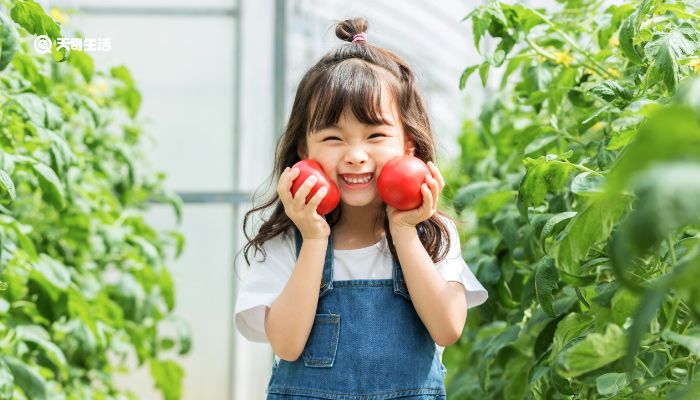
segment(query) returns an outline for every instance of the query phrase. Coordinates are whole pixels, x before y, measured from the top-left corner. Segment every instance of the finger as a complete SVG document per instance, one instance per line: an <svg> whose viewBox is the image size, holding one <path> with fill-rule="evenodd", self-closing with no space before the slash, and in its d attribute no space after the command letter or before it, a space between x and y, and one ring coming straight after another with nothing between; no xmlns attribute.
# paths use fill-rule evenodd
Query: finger
<svg viewBox="0 0 700 400"><path fill-rule="evenodd" d="M437 200L437 199L439 195L439 186L438 181L431 176L427 176L426 178L426 182L428 185L429 189L430 189L433 200Z"/></svg>
<svg viewBox="0 0 700 400"><path fill-rule="evenodd" d="M445 185L445 181L439 170L435 164L431 161L429 161L428 165L432 175L436 180L438 184L439 192L441 192Z"/></svg>
<svg viewBox="0 0 700 400"><path fill-rule="evenodd" d="M328 190L328 188L324 186L323 185L311 199L308 204L308 208L309 208L315 212L317 208L320 203L327 194Z"/></svg>
<svg viewBox="0 0 700 400"><path fill-rule="evenodd" d="M428 217L432 215L433 204L433 197L430 189L427 184L423 183L421 188L423 195L423 203L419 210L422 215L427 215Z"/></svg>
<svg viewBox="0 0 700 400"><path fill-rule="evenodd" d="M303 207L306 203L306 198L315 184L317 180L316 176L312 175L308 177L297 191L294 197L294 202L297 207Z"/></svg>
<svg viewBox="0 0 700 400"><path fill-rule="evenodd" d="M290 178L290 169L288 166L283 172L280 177L278 184L277 189L278 194L283 203L290 203L293 199L291 192L292 181Z"/></svg>

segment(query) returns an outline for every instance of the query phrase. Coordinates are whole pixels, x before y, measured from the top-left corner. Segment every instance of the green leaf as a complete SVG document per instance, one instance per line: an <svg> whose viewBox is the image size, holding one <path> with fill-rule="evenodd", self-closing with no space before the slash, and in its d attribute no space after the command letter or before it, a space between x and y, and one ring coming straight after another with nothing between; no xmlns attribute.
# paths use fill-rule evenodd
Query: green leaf
<svg viewBox="0 0 700 400"><path fill-rule="evenodd" d="M635 42L637 38L642 16L646 15L653 3L657 3L659 0L643 0L641 4L636 11L626 18L621 27L619 33L620 48L628 59L635 64L641 65L643 62L642 48L636 46Z"/></svg>
<svg viewBox="0 0 700 400"><path fill-rule="evenodd" d="M57 369L67 376L68 372L68 364L63 352L56 344L52 342L52 339L43 327L36 325L19 325L16 330L17 336L21 340L34 343L41 348L45 355Z"/></svg>
<svg viewBox="0 0 700 400"><path fill-rule="evenodd" d="M573 219L566 228L565 236L551 248L551 254L555 255L559 269L573 275L580 275L580 268L579 261L586 257L590 249L595 243L607 239L614 225L627 208L627 201L626 197L612 198L603 195L592 199Z"/></svg>
<svg viewBox="0 0 700 400"><path fill-rule="evenodd" d="M645 45L646 58L651 63L650 73L654 80L660 80L664 82L669 91L674 92L680 78L680 71L678 62L694 54L698 48L696 31L689 23L684 23L680 27L674 28L668 32L655 32L650 42Z"/></svg>
<svg viewBox="0 0 700 400"><path fill-rule="evenodd" d="M603 193L604 177L599 175L595 175L587 171L576 176L573 180L571 186L571 191L580 196L589 196L596 195Z"/></svg>
<svg viewBox="0 0 700 400"><path fill-rule="evenodd" d="M554 291L558 288L558 283L559 277L553 259L545 256L535 265L535 285L537 298L541 305L543 310L549 315L554 318L557 316L552 307Z"/></svg>
<svg viewBox="0 0 700 400"><path fill-rule="evenodd" d="M622 148L626 146L635 138L637 134L637 130L629 129L630 130L625 130L615 134L610 140L606 148L608 150L617 150Z"/></svg>
<svg viewBox="0 0 700 400"><path fill-rule="evenodd" d="M459 85L459 89L462 90L465 88L468 78L479 68L479 64L477 64L466 68L460 77Z"/></svg>
<svg viewBox="0 0 700 400"><path fill-rule="evenodd" d="M568 220L576 216L577 212L562 212L551 217L544 226L540 235L540 242L543 243L546 238L561 231L562 227L566 225L564 222L568 223Z"/></svg>
<svg viewBox="0 0 700 400"><path fill-rule="evenodd" d="M46 35L55 41L61 36L61 28L52 18L46 15L41 5L31 0L16 0L13 7L10 12L12 19L24 28L30 33L36 35Z"/></svg>
<svg viewBox="0 0 700 400"><path fill-rule="evenodd" d="M650 323L656 316L658 310L664 298L664 291L656 289L647 291L640 296L640 302L633 320L633 324L629 329L627 351L623 362L628 372L631 372L635 367L635 359L644 335L648 331Z"/></svg>
<svg viewBox="0 0 700 400"><path fill-rule="evenodd" d="M71 281L70 273L66 267L57 260L45 254L41 254L38 260L32 263L31 277L47 290L55 302L61 293L65 292Z"/></svg>
<svg viewBox="0 0 700 400"><path fill-rule="evenodd" d="M483 88L484 87L486 87L489 72L490 64L487 60L480 65L478 69Z"/></svg>
<svg viewBox="0 0 700 400"><path fill-rule="evenodd" d="M476 12L472 17L472 33L475 47L476 51L480 53L480 41L484 34L487 30L489 25L489 21L478 14Z"/></svg>
<svg viewBox="0 0 700 400"><path fill-rule="evenodd" d="M527 168L527 171L520 184L518 192L518 207L521 211L521 215L527 215L526 206L539 206L544 200L547 192L555 192L561 189L568 178L568 173L574 168L571 164L553 159L549 156L544 156L537 159L526 158L524 162Z"/></svg>
<svg viewBox="0 0 700 400"><path fill-rule="evenodd" d="M692 336L690 335L684 335L671 331L667 329L662 332L662 338L669 341L679 344L687 349L697 357L700 357L700 335L696 334Z"/></svg>
<svg viewBox="0 0 700 400"><path fill-rule="evenodd" d="M626 289L621 289L614 294L611 300L611 308L613 320L615 323L622 326L626 323L628 318L632 318L639 307L639 295Z"/></svg>
<svg viewBox="0 0 700 400"><path fill-rule="evenodd" d="M13 392L14 386L14 377L11 372L7 364L0 357L0 400L11 400Z"/></svg>
<svg viewBox="0 0 700 400"><path fill-rule="evenodd" d="M59 210L65 208L66 205L63 185L54 171L49 167L41 163L36 163L32 165L38 179L44 198L55 207Z"/></svg>
<svg viewBox="0 0 700 400"><path fill-rule="evenodd" d="M582 340L561 353L558 358L556 365L561 376L567 378L574 378L588 372L595 370L608 364L620 358L625 354L626 344L626 336L623 330L618 326L614 324L608 324L604 333L593 333L588 335Z"/></svg>
<svg viewBox="0 0 700 400"><path fill-rule="evenodd" d="M9 367L14 377L15 383L19 386L29 399L34 400L48 400L47 385L45 379L36 371L22 361L9 355L3 355L2 358Z"/></svg>
<svg viewBox="0 0 700 400"><path fill-rule="evenodd" d="M673 99L673 103L683 106L689 107L694 111L696 115L700 116L700 76L696 75L683 80L681 82Z"/></svg>
<svg viewBox="0 0 700 400"><path fill-rule="evenodd" d="M0 71L4 70L14 57L19 43L19 37L14 22L7 17L4 13L0 13L0 39L1 43L0 62Z"/></svg>
<svg viewBox="0 0 700 400"><path fill-rule="evenodd" d="M501 191L489 194L480 199L476 205L476 212L478 217L497 212L507 204L511 203L517 194L517 191L509 190L511 191Z"/></svg>
<svg viewBox="0 0 700 400"><path fill-rule="evenodd" d="M519 400L524 398L528 390L528 374L533 362L528 357L522 356L511 357L506 365L504 375L506 385L504 389L504 400Z"/></svg>
<svg viewBox="0 0 700 400"><path fill-rule="evenodd" d="M11 63L14 69L25 79L30 82L38 93L46 95L50 92L52 85L51 79L36 65L37 61L28 55L21 52L17 52Z"/></svg>
<svg viewBox="0 0 700 400"><path fill-rule="evenodd" d="M607 102L611 102L619 98L626 100L630 100L633 95L631 91L621 86L616 82L611 80L607 80L595 86L591 90L592 93L600 97Z"/></svg>
<svg viewBox="0 0 700 400"><path fill-rule="evenodd" d="M613 395L623 389L627 384L627 374L623 373L608 373L598 377L596 380L596 386L599 394L604 395Z"/></svg>
<svg viewBox="0 0 700 400"><path fill-rule="evenodd" d="M501 186L501 182L486 182L480 181L470 183L460 188L457 192L453 201L453 204L457 212L461 212L465 207L474 206L478 200L485 196L498 190Z"/></svg>
<svg viewBox="0 0 700 400"><path fill-rule="evenodd" d="M531 155L531 154L547 148L558 139L558 135L548 135L539 137L527 145L524 150L524 154Z"/></svg>
<svg viewBox="0 0 700 400"><path fill-rule="evenodd" d="M571 346L576 339L584 335L593 324L593 317L587 314L571 313L564 318L557 326L553 340L550 360L553 360L562 350Z"/></svg>
<svg viewBox="0 0 700 400"><path fill-rule="evenodd" d="M192 342L191 331L186 321L181 318L170 315L167 320L172 323L175 328L180 346L178 354L182 355L186 354L191 350Z"/></svg>
<svg viewBox="0 0 700 400"><path fill-rule="evenodd" d="M641 126L636 139L627 146L607 177L606 190L610 193L618 193L625 189L632 178L651 164L667 160L700 160L700 125L697 118L687 118L694 112L685 106L675 105L654 112L652 116Z"/></svg>
<svg viewBox="0 0 700 400"><path fill-rule="evenodd" d="M1 196L9 198L10 202L14 201L16 198L16 193L14 184L11 178L5 171L0 169L0 193L3 195Z"/></svg>
<svg viewBox="0 0 700 400"><path fill-rule="evenodd" d="M126 108L132 118L135 117L139 109L141 102L141 93L136 89L135 84L130 72L126 66L121 65L121 66L112 67L110 71L112 77L122 81L124 85L115 89L115 96Z"/></svg>
<svg viewBox="0 0 700 400"><path fill-rule="evenodd" d="M182 380L184 376L184 371L176 362L169 360L154 360L156 359L150 361L150 371L155 385L162 393L165 400L180 400L182 392Z"/></svg>
<svg viewBox="0 0 700 400"><path fill-rule="evenodd" d="M622 239L616 243L628 249L631 253L619 256L626 258L642 255L652 246L664 239L676 229L700 220L700 163L677 162L660 164L642 173L633 180L633 187L638 199L637 206L625 219L621 224L619 231Z"/></svg>
<svg viewBox="0 0 700 400"><path fill-rule="evenodd" d="M32 93L22 93L14 96L14 100L22 107L33 124L41 127L45 126L46 118L46 110L42 98Z"/></svg>
<svg viewBox="0 0 700 400"><path fill-rule="evenodd" d="M71 50L70 55L69 53L68 63L78 69L83 77L87 83L91 82L94 72L94 61L90 55L83 51L75 50Z"/></svg>

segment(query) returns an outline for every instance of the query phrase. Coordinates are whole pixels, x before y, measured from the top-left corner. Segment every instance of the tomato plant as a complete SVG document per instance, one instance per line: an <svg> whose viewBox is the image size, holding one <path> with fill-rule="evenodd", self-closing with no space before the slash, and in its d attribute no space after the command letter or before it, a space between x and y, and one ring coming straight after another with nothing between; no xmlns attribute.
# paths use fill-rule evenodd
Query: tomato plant
<svg viewBox="0 0 700 400"><path fill-rule="evenodd" d="M381 197L385 203L399 210L411 210L417 208L422 204L423 196L421 189L421 185L425 182L426 176L430 173L426 164L421 160L411 155L397 156L385 164L377 180L377 187Z"/></svg>
<svg viewBox="0 0 700 400"><path fill-rule="evenodd" d="M0 210L0 399L33 400L60 399L134 399L136 395L115 383L116 370L129 371L131 357L149 368L155 385L167 400L180 399L184 372L173 356L187 353L192 345L188 325L174 314L175 289L167 264L169 258L181 255L185 238L176 230L161 231L148 224L142 211L154 200L171 203L179 224L182 200L163 186L164 175L150 170L140 149L145 132L136 117L141 97L127 68L121 65L105 72L95 69L92 58L85 52L64 49L41 55L33 49L34 35L47 35L54 41L62 35L61 28L35 1L2 2L10 11L11 18L0 11Z"/></svg>
<svg viewBox="0 0 700 400"><path fill-rule="evenodd" d="M475 71L484 85L498 76L500 83L476 121L465 121L459 141L461 156L441 169L448 182L443 194L452 205L465 246L463 256L490 294L488 302L470 312L461 342L445 350L449 399L581 399L585 398L700 399L700 382L695 372L700 350L700 293L697 289L700 272L700 77L699 12L693 2L649 0L610 4L572 0L561 0L557 12L492 1L469 13L477 49L486 35L493 45L482 52L484 61L466 68L459 83L462 89Z"/></svg>
<svg viewBox="0 0 700 400"><path fill-rule="evenodd" d="M292 195L295 195L297 191L310 175L315 176L317 180L304 201L308 203L318 190L325 186L328 190L327 193L318 206L316 211L320 215L326 215L336 208L340 199L339 191L337 187L327 176L318 162L314 160L306 159L295 163L293 167L299 168L299 174L293 182L291 189Z"/></svg>

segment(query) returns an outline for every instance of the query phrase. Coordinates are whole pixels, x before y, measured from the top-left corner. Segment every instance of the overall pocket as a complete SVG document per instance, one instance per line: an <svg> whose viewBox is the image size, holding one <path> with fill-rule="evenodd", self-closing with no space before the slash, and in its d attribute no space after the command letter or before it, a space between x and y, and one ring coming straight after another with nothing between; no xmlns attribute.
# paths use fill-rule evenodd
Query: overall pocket
<svg viewBox="0 0 700 400"><path fill-rule="evenodd" d="M310 367L328 368L333 366L336 354L338 344L340 323L340 316L337 314L316 314L313 326L302 355L305 366Z"/></svg>

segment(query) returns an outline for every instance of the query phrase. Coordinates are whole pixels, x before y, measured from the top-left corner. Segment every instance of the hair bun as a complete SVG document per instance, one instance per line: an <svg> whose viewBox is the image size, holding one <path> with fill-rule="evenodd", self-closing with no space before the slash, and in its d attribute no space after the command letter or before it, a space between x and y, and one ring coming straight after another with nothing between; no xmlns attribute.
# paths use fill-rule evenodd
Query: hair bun
<svg viewBox="0 0 700 400"><path fill-rule="evenodd" d="M357 17L355 18L347 19L343 21L338 22L336 26L336 36L343 41L352 42L354 36L362 32L366 32L368 27L368 23L366 19L361 17Z"/></svg>

